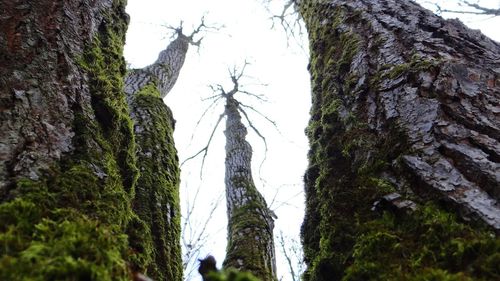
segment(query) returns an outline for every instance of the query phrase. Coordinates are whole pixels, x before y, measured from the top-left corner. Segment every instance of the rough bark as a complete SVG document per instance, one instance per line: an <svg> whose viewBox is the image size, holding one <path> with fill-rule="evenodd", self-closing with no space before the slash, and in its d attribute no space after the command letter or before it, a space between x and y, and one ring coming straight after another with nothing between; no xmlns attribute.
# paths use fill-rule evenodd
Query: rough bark
<svg viewBox="0 0 500 281"><path fill-rule="evenodd" d="M161 52L156 62L144 68L131 70L127 75L125 81L125 90L130 109L131 117L134 122L134 132L136 137L137 147L136 154L140 173L133 202L133 209L149 228L150 232L146 233L146 242L141 247L151 247L153 254L153 260L147 264L147 274L155 280L182 280L182 263L180 241L181 230L180 223L179 178L179 167L177 153L173 140L174 120L171 112L161 99L166 96L175 83L183 64L189 45L190 39L181 33L177 38L168 45L166 49Z"/></svg>
<svg viewBox="0 0 500 281"><path fill-rule="evenodd" d="M169 44L165 50L161 51L156 62L142 69L134 69L126 76L125 89L128 97L131 97L149 84L155 84L159 91L161 98L164 98L173 87L177 79L184 62L191 41L193 39L179 32L176 39Z"/></svg>
<svg viewBox="0 0 500 281"><path fill-rule="evenodd" d="M271 212L268 208L264 199L256 188L252 178L251 167L252 148L246 140L247 130L243 124L238 109L238 103L231 94L227 94L225 111L226 119L226 144L225 175L226 197L228 220L228 242L224 267L247 271L264 281L277 280L276 276L275 253L273 237L274 220Z"/></svg>
<svg viewBox="0 0 500 281"><path fill-rule="evenodd" d="M128 19L124 9L125 1L117 0L89 1L15 1L1 0L0 5L0 141L0 253L0 279L5 280L126 280L130 279L129 265L148 257L143 253L134 251L125 234L133 226L138 233L142 231L140 222L129 207L137 175L134 137L123 90L125 67L122 51Z"/></svg>
<svg viewBox="0 0 500 281"><path fill-rule="evenodd" d="M432 278L472 278L488 280L498 278L498 272L492 265L500 240L479 225L486 225L495 231L500 230L499 186L500 90L500 45L476 31L470 30L457 20L444 20L410 1L371 1L367 0L349 1L334 0L312 1L297 1L309 33L311 56L309 69L312 81L312 100L311 119L307 132L310 142L309 167L305 177L306 191L306 215L302 229L305 258L309 268L305 275L305 280L347 280ZM403 195L385 197L400 200L392 207L415 206L401 213L383 209L384 216L372 210L372 204L383 196L395 192ZM464 248L475 253L471 259L465 259ZM462 250L451 249L458 244Z"/></svg>

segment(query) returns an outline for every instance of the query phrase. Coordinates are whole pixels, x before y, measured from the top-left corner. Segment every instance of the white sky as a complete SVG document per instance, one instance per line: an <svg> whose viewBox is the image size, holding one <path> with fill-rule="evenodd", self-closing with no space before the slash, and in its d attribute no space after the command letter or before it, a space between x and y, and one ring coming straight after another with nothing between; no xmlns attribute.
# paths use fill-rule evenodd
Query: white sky
<svg viewBox="0 0 500 281"><path fill-rule="evenodd" d="M206 15L206 23L226 26L219 31L205 34L200 49L190 48L183 68L176 84L165 100L173 112L176 120L175 140L181 162L205 146L212 128L224 108L222 104L206 116L195 132L194 139L190 141L198 119L210 102L200 100L213 94L207 85L222 84L227 90L232 88L227 71L228 67L241 66L246 59L252 63L246 70L247 77L241 81L248 91L258 94L264 94L270 101L264 104L242 95L240 100L253 106L277 123L280 133L258 115L252 114L254 124L267 139L269 151L260 174L266 183L259 180L258 168L263 158L264 147L261 140L250 132L248 139L254 150L254 179L258 188L264 195L269 204L275 199L271 206L277 215L275 234L283 231L288 238L300 241L299 234L304 211L303 184L302 178L307 165L308 144L304 132L309 117L310 99L309 75L307 71L308 53L293 42L289 45L281 28L271 29L270 15L259 0L181 0L128 0L127 11L131 17L124 55L133 68L143 67L155 61L159 52L167 46L170 40L168 31L163 25L177 26L183 19L185 33L190 33L193 26L198 25L202 15ZM223 129L225 124L221 123L210 148L203 173L203 182L199 176L201 158L188 162L182 167L181 184L181 197L184 213L188 202L192 200L196 190L200 188L192 222L193 231L184 236L194 235L201 230L210 210L210 205L224 194L224 141ZM226 238L226 221L224 198L206 229L210 237L204 244L200 257L210 254L215 256L220 266L224 258ZM473 28L480 28L488 35L499 40L500 17L492 19L468 17L463 21ZM276 244L278 257L278 277L285 281L290 280L285 263ZM500 6L499 0L483 0L482 5ZM201 280L195 269L193 276L186 272L187 280ZM265 86L256 85L262 83L269 84Z"/></svg>

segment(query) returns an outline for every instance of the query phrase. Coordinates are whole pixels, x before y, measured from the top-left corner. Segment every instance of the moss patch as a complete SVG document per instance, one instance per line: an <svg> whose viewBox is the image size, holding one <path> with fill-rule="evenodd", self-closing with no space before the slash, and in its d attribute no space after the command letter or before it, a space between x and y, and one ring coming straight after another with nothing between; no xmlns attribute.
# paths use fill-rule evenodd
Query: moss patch
<svg viewBox="0 0 500 281"><path fill-rule="evenodd" d="M376 73L367 74L361 82L356 64L357 58L368 54L369 40L380 40L365 36L371 30L363 30L363 16L349 5L335 4L319 1L301 1L300 12L304 19L309 33L311 55L309 67L312 85L312 103L310 123L306 131L310 143L309 166L305 176L306 204L306 214L302 228L302 236L305 259L308 268L304 275L304 281L366 280L498 280L498 272L490 265L498 260L498 239L485 230L474 230L441 208L433 205L423 205L412 193L398 164L401 155L410 154L410 145L397 123L388 121L375 130L368 126L367 108L363 108L367 93L380 90L382 81L401 79L417 79L416 75L425 70L431 73L438 63L414 56L405 65L381 65ZM383 217L371 210L373 203L384 195L396 191L420 204L421 210L400 219L388 213ZM356 31L351 28L357 24Z"/></svg>
<svg viewBox="0 0 500 281"><path fill-rule="evenodd" d="M500 279L500 271L497 266L500 260L500 240L495 238L495 234L484 230L477 230L458 222L456 216L440 209L434 205L430 204L422 207L411 216L400 218L386 212L383 217L362 226L362 233L357 240L354 248L352 264L346 269L346 275L342 280L495 280Z"/></svg>
<svg viewBox="0 0 500 281"><path fill-rule="evenodd" d="M146 225L150 232L142 234L147 239L139 247L144 252L152 251L152 261L146 265L147 275L156 280L182 280L182 272L180 240L181 231L180 222L179 181L180 174L177 155L173 139L174 121L171 111L163 102L155 84L150 83L133 96L131 104L131 110L134 114L136 133L138 166L141 172L137 183L133 207L138 216Z"/></svg>
<svg viewBox="0 0 500 281"><path fill-rule="evenodd" d="M224 268L238 268L242 269L241 264L244 270L249 272L263 280L275 280L271 263L271 257L267 256L263 257L261 253L269 253L268 245L273 245L272 238L272 230L269 225L266 216L268 208L264 199L257 189L252 181L244 177L232 177L232 185L245 189L247 201L244 205L234 208L229 221L228 230L228 242L225 259L223 264ZM254 239L259 236L259 240Z"/></svg>
<svg viewBox="0 0 500 281"><path fill-rule="evenodd" d="M13 199L0 205L0 280L130 280L129 266L131 261L145 261L144 254L131 248L125 232L135 217L130 205L138 172L136 167L134 135L123 93L123 82L125 67L122 51L128 21L124 1L117 1L105 13L95 38L85 49L83 56L77 59L82 71L89 78L90 105L82 104L74 109L75 117L73 125L75 135L73 139L74 153L65 157L58 165L48 170L39 182L20 178L10 195Z"/></svg>
<svg viewBox="0 0 500 281"><path fill-rule="evenodd" d="M209 273L207 277L208 281L258 281L261 280L257 278L250 273L244 272L240 272L236 270L232 269L227 269L229 270L224 270L220 272L213 272Z"/></svg>

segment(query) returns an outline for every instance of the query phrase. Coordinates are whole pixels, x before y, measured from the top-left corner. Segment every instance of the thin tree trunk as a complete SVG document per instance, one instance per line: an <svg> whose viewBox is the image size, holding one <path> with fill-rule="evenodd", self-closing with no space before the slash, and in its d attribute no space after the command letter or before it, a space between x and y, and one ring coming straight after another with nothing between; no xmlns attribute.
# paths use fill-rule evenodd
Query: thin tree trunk
<svg viewBox="0 0 500 281"><path fill-rule="evenodd" d="M0 161L0 280L34 279L41 280L130 280L129 265L146 258L144 254L133 250L125 234L128 228L138 221L130 206L137 174L134 137L123 90L125 63L122 52L128 20L125 10L125 1L117 0L89 1L17 1L1 0L0 5Z"/></svg>
<svg viewBox="0 0 500 281"><path fill-rule="evenodd" d="M225 268L233 267L239 270L248 271L264 281L276 280L275 252L273 238L274 220L263 197L256 188L252 178L251 167L252 148L246 140L247 131L241 120L238 110L238 103L232 95L228 95L225 111L226 118L226 128L225 132L226 138L225 180L228 221L228 241L226 257L224 264Z"/></svg>
<svg viewBox="0 0 500 281"><path fill-rule="evenodd" d="M307 132L310 141L309 168L305 176L306 192L306 214L302 230L306 262L309 266L305 280L367 280L376 276L393 280L420 274L456 274L468 267L478 268L481 260L492 255L489 246L476 250L483 256L470 259L458 265L451 262L454 258L443 249L454 239L467 241L464 247L473 247L471 240L490 246L498 240L453 220L445 220L441 209L460 214L462 219L476 221L500 231L499 185L500 179L499 123L500 87L500 45L476 31L470 30L457 20L444 20L410 1L333 0L313 1L297 1L309 33L311 54L310 65L313 92L311 118ZM404 210L404 219L395 218L391 226L372 209L373 203L390 193L400 193L385 198L394 208ZM368 238L373 238L371 244L382 247L377 251L394 253L394 248L385 249L380 237L387 234L399 238L389 244L409 251L392 260L382 254L371 256L365 252ZM411 247L409 241L425 235L419 231L433 231L440 244L422 239L419 246ZM443 218L449 228L457 226L461 231L436 230L438 218ZM492 272L483 272L463 273L478 278L493 278ZM415 257L428 249L437 259ZM430 273L422 271L427 265ZM409 222L413 222L414 229L410 229Z"/></svg>
<svg viewBox="0 0 500 281"><path fill-rule="evenodd" d="M133 209L146 224L150 232L141 234L149 241L142 246L147 251L152 251L153 259L147 262L147 274L155 280L182 280L182 263L180 241L181 232L180 221L179 178L180 174L177 153L174 145L173 134L175 121L170 110L161 99L166 96L175 83L183 64L189 45L189 38L179 33L178 37L163 50L155 63L144 68L131 70L127 75L125 87L136 138L138 167L141 173L138 180L133 205Z"/></svg>

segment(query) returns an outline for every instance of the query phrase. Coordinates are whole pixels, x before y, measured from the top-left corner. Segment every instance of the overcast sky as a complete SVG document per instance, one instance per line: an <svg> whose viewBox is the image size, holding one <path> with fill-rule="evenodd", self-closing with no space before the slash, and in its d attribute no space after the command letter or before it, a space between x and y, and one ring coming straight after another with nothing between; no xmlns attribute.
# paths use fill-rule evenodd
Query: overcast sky
<svg viewBox="0 0 500 281"><path fill-rule="evenodd" d="M198 119L210 102L201 99L212 95L209 84L222 84L227 90L232 88L227 71L228 67L241 66L245 59L251 63L246 70L247 76L241 82L248 91L266 96L269 100L266 104L241 94L241 101L253 106L268 117L276 122L279 132L270 124L256 114L251 115L254 124L267 139L269 151L259 174L259 167L264 157L264 147L261 140L250 132L248 139L254 149L253 168L256 185L278 216L276 223L275 234L283 231L287 237L299 240L299 231L303 216L303 185L302 178L307 165L308 144L304 132L309 117L310 99L309 75L306 69L308 58L307 43L303 44L304 50L294 41L288 41L281 28L271 29L270 14L259 0L185 0L181 1L167 0L128 0L127 10L131 17L124 56L133 68L143 67L155 61L160 51L166 47L171 39L168 29L164 25L177 26L183 19L185 32L190 33L192 27L198 25L201 17L205 15L206 23L225 27L219 31L206 33L199 49L191 47L176 85L164 100L173 111L176 121L175 140L181 162L205 146L214 124L223 110L222 103L207 115L195 130ZM203 182L199 179L201 158L188 162L182 167L181 184L181 197L184 212L199 187L200 193L196 202L192 224L194 231L199 233L214 201L224 196L224 141L223 129L225 124L221 124L212 142L203 172ZM224 199L220 204L206 230L211 236L199 256L214 255L220 265L224 257L226 237L226 218ZM499 18L492 19L485 17L480 18L467 16L464 20L469 26L481 29L490 37L500 40L498 32ZM284 276L283 281L290 280L285 263L276 244L278 255L278 277ZM480 2L486 5L500 5L498 0L487 0ZM196 272L190 280L201 280ZM277 7L283 1L274 1ZM430 9L435 6L426 4Z"/></svg>

